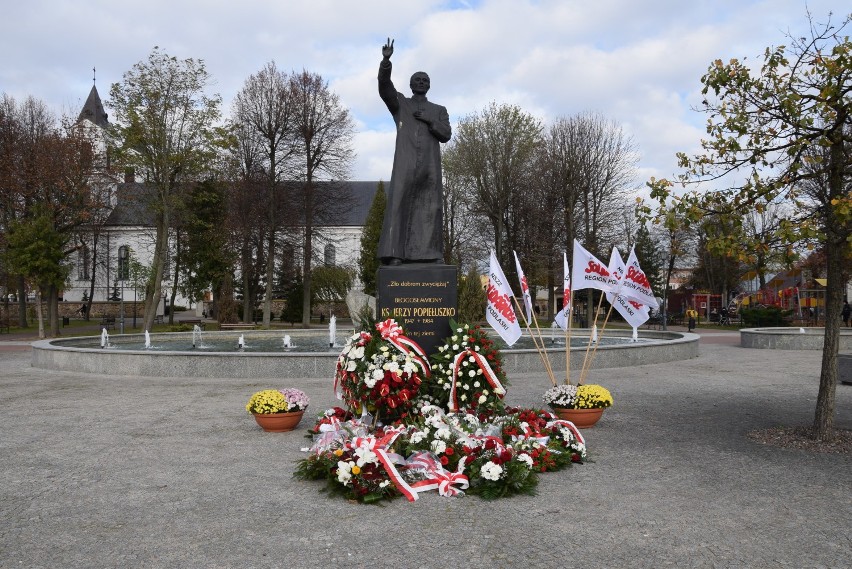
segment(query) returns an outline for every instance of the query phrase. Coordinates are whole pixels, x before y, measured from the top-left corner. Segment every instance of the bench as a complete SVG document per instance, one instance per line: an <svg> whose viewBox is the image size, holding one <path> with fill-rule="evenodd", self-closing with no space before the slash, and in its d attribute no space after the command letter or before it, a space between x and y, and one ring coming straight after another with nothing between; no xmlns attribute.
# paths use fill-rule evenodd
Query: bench
<svg viewBox="0 0 852 569"><path fill-rule="evenodd" d="M110 316L106 316L101 319L100 324L102 328L111 329L115 329L115 317Z"/></svg>
<svg viewBox="0 0 852 569"><path fill-rule="evenodd" d="M220 323L218 328L222 331L235 330L251 330L256 328L256 324L252 323Z"/></svg>
<svg viewBox="0 0 852 569"><path fill-rule="evenodd" d="M192 326L199 325L202 330L205 329L205 322L201 319L184 319L179 321L179 324L182 324Z"/></svg>
<svg viewBox="0 0 852 569"><path fill-rule="evenodd" d="M837 357L838 367L838 382L845 385L852 385L852 353L844 353L840 352Z"/></svg>

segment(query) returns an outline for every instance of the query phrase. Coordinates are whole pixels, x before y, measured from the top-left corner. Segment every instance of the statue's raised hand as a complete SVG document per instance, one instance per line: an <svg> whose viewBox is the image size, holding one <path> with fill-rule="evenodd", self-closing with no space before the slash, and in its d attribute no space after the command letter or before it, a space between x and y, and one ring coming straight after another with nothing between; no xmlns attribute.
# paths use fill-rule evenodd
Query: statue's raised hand
<svg viewBox="0 0 852 569"><path fill-rule="evenodd" d="M382 50L382 54L384 59L389 59L393 53L393 46L394 40L389 37L387 43L383 46Z"/></svg>

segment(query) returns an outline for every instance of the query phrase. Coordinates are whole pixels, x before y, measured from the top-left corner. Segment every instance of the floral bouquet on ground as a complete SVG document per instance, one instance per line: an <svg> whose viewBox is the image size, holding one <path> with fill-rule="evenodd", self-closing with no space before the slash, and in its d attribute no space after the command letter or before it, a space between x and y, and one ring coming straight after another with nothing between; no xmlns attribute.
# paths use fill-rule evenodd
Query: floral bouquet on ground
<svg viewBox="0 0 852 569"><path fill-rule="evenodd" d="M556 420L544 410L506 408L506 414L485 421L470 413L447 414L437 405L425 405L410 414L405 425L383 427L370 433L359 419L339 421L340 413L332 408L323 415L314 429L314 444L309 450L309 456L300 461L295 473L296 478L325 481L330 491L365 503L402 496L414 502L421 492L437 490L441 496L462 496L465 492L491 499L523 493L534 494L538 482L537 473L559 469L587 460L585 442L579 431L568 421Z"/></svg>
<svg viewBox="0 0 852 569"><path fill-rule="evenodd" d="M467 324L460 325L451 320L452 334L432 357L432 377L428 384L428 391L436 403L451 411L464 410L487 415L501 412L508 382L502 367L502 359L499 351L488 337L486 331L478 325L472 327Z"/></svg>
<svg viewBox="0 0 852 569"><path fill-rule="evenodd" d="M405 418L408 414L424 378L429 377L431 373L426 356L416 343L405 336L401 327L394 320L390 319L369 327L368 331L358 332L349 339L337 361L334 390L339 392L347 406L356 413L360 414L366 411L372 414L376 422L380 419L386 424Z"/></svg>
<svg viewBox="0 0 852 569"><path fill-rule="evenodd" d="M576 386L568 384L561 384L548 389L543 396L543 401L552 408L575 409L602 409L612 406L613 400L611 393L605 388L596 384L584 384Z"/></svg>
<svg viewBox="0 0 852 569"><path fill-rule="evenodd" d="M269 414L290 412L303 411L308 407L309 402L309 398L303 391L293 388L286 388L281 390L273 389L268 389L256 392L251 397L246 405L246 409L249 413L256 414Z"/></svg>

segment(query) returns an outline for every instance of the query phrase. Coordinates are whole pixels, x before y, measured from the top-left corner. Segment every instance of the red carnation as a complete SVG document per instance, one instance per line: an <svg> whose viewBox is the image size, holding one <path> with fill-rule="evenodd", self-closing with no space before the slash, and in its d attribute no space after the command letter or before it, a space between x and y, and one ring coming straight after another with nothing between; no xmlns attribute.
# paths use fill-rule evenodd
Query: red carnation
<svg viewBox="0 0 852 569"><path fill-rule="evenodd" d="M441 464L444 466L446 466L449 462L449 460L447 456L441 456L440 459Z"/></svg>
<svg viewBox="0 0 852 569"><path fill-rule="evenodd" d="M454 450L453 447L449 446L447 447L446 448L445 453L447 456L451 456L454 454Z"/></svg>

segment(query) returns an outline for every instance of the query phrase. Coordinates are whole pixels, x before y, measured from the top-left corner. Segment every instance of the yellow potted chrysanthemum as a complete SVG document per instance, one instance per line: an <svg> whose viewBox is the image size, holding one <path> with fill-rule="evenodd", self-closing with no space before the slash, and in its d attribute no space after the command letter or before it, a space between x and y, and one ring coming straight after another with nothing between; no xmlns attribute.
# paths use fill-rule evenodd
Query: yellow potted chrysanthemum
<svg viewBox="0 0 852 569"><path fill-rule="evenodd" d="M266 432L280 432L291 431L298 425L309 402L309 398L303 391L292 388L287 388L282 390L268 389L256 392L250 398L246 406L246 410L253 415L256 421Z"/></svg>
<svg viewBox="0 0 852 569"><path fill-rule="evenodd" d="M613 400L611 393L605 388L596 384L569 385L565 384L552 387L545 392L543 399L560 419L569 420L579 428L587 428L593 426L600 419L605 408L612 406Z"/></svg>

